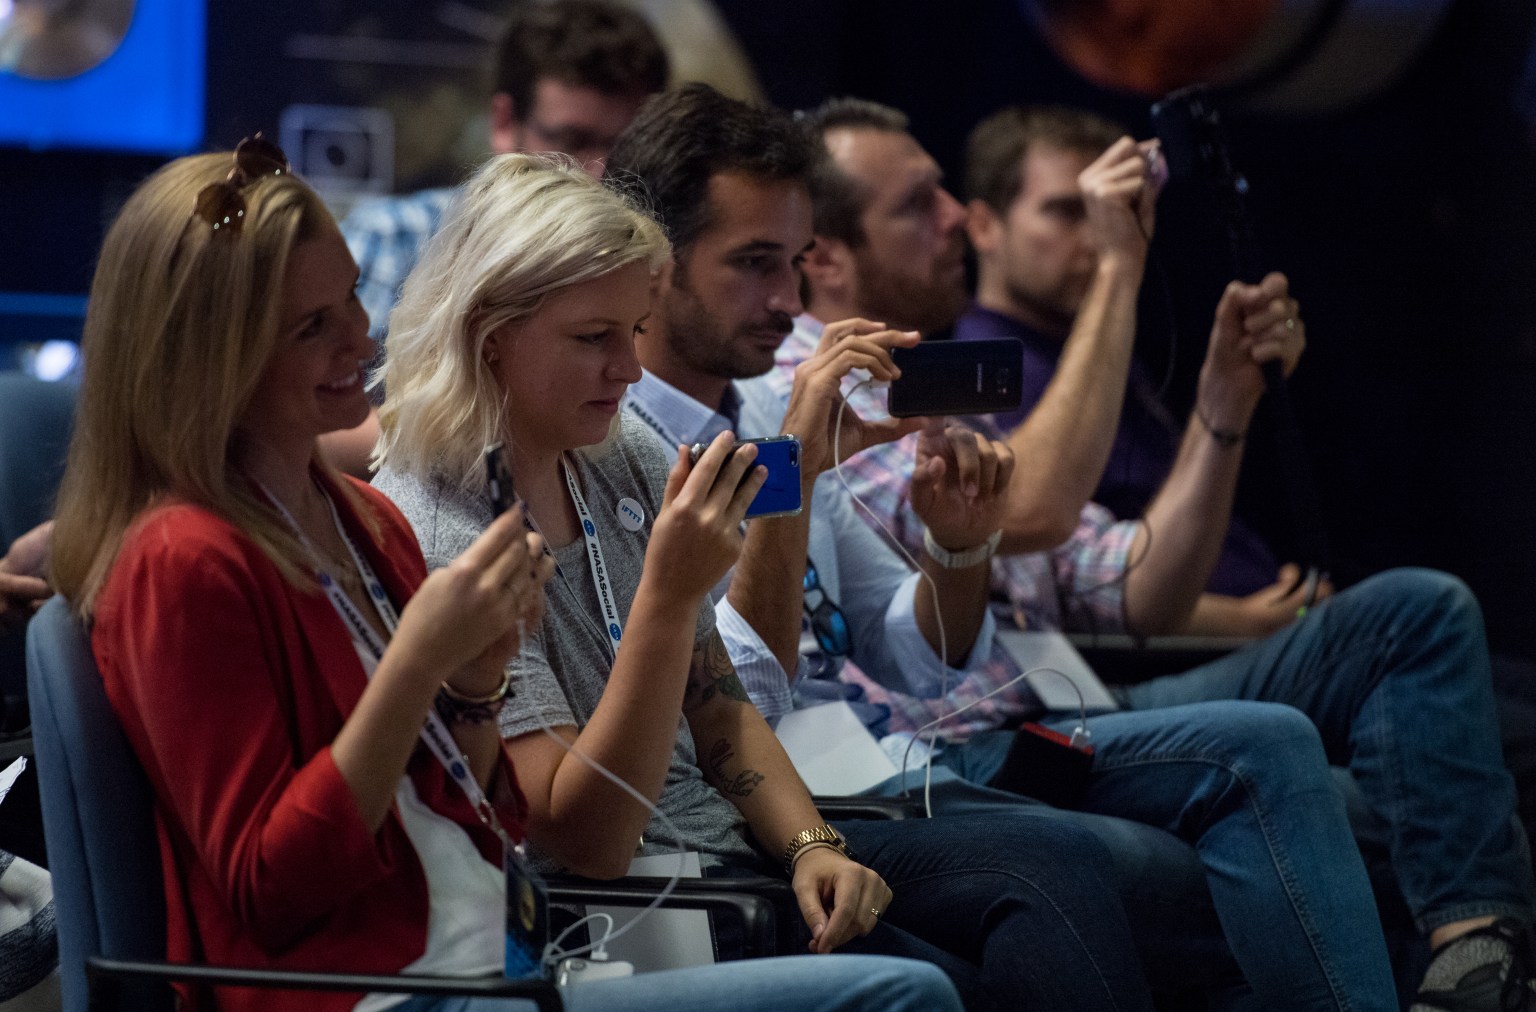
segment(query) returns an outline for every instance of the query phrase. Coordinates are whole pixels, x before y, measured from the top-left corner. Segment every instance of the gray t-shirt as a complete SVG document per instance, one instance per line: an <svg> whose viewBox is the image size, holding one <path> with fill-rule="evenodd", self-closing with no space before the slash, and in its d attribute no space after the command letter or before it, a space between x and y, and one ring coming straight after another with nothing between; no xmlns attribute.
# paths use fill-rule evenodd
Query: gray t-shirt
<svg viewBox="0 0 1536 1012"><path fill-rule="evenodd" d="M583 538L555 550L559 571L548 583L548 607L537 634L529 635L520 654L512 663L514 695L502 712L500 730L507 739L540 731L541 724L585 726L605 689L613 660ZM592 518L621 620L626 620L640 579L650 528L662 501L666 477L666 462L647 431L627 416L620 436L597 461L580 453L568 454ZM760 857L747 840L740 812L702 777L691 731L679 716L675 748L658 807L674 822L688 849L700 852L704 863L756 861ZM430 570L440 568L462 553L493 520L487 495L467 493L440 478L425 483L385 467L373 483L399 506L416 533ZM663 853L676 848L655 818L646 830L643 853ZM629 531L619 522L618 505L625 497L640 504L645 518L638 531ZM696 643L715 635L713 607L706 601L699 612Z"/></svg>

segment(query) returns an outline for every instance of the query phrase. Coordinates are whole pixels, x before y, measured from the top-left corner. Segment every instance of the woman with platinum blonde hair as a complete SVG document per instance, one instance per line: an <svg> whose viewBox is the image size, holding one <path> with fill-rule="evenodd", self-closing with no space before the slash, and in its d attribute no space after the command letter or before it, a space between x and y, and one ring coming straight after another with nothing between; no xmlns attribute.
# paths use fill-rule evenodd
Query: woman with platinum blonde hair
<svg viewBox="0 0 1536 1012"><path fill-rule="evenodd" d="M355 426L369 411L361 370L374 351L355 291L358 271L329 213L276 147L255 136L231 151L179 159L157 172L131 196L105 239L86 323L80 409L58 511L53 554L57 586L87 623L109 701L152 786L165 874L169 958L225 966L474 976L501 972L506 942L504 848L524 836L526 804L494 719L508 697L507 658L519 647L519 627L540 622L551 565L515 510L486 528L453 564L429 574L408 525L382 494L329 468L316 450L319 435ZM271 991L186 985L182 997L188 1009L449 1012L527 1008L514 1000ZM572 986L564 992L567 1009L718 1008L739 991L742 977L715 968ZM885 972L886 991L859 990L870 968L830 966L795 995L815 1007L842 1007L844 986L875 1006L891 995L946 1001L945 991L911 985L913 975ZM800 988L805 969L767 967L760 986Z"/></svg>
<svg viewBox="0 0 1536 1012"><path fill-rule="evenodd" d="M582 169L562 156L514 154L492 159L465 187L457 211L436 234L422 260L403 285L400 301L391 315L388 359L376 378L389 393L379 412L383 434L373 463L406 473L448 475L468 491L483 487L482 449L501 439L506 389L498 381L497 333L524 323L558 292L611 275L633 264L635 277L654 275L671 256L663 231L633 198L581 179ZM618 413L607 416L608 438L618 434Z"/></svg>
<svg viewBox="0 0 1536 1012"><path fill-rule="evenodd" d="M633 199L543 156L506 155L481 168L407 284L391 322L378 487L396 502L417 533L430 567L451 565L496 514L479 463L487 444L504 443L513 486L556 561L545 616L510 665L516 690L498 721L529 801L527 831L538 861L597 879L624 876L636 854L670 853L679 838L706 870L787 876L797 897L809 952L858 951L920 958L943 968L971 1008L1140 1009L1151 1007L1122 907L1097 869L1093 838L1056 824L1025 828L1017 817L826 824L771 730L744 691L718 633L709 593L738 559L746 508L764 481L751 443L737 449L724 431L695 458L682 446L670 471L654 434L620 410L629 386L642 376L634 342L649 317L656 274L674 269L662 233ZM925 887L894 898L883 868L899 868Z"/></svg>

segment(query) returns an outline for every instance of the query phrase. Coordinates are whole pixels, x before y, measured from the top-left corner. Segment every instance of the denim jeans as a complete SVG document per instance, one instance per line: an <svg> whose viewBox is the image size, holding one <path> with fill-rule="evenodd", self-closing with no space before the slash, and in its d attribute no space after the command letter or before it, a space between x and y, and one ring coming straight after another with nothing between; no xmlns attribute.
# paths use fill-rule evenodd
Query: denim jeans
<svg viewBox="0 0 1536 1012"><path fill-rule="evenodd" d="M1093 834L1067 822L1022 811L962 818L838 822L859 860L884 878L895 896L871 934L848 945L844 951L881 953L929 960L946 970L969 1008L1083 1010L1151 1009L1151 1001L1123 907L1105 873L1111 856Z"/></svg>
<svg viewBox="0 0 1536 1012"><path fill-rule="evenodd" d="M568 1012L714 1012L727 1008L737 1012L859 1012L873 1008L898 1012L958 1012L961 1006L954 990L942 973L932 965L883 957L834 955L823 957L789 957L728 963L583 984L562 989L562 999ZM417 997L397 1006L395 1012L524 1012L533 1008L531 1003L510 999Z"/></svg>
<svg viewBox="0 0 1536 1012"><path fill-rule="evenodd" d="M1456 920L1484 915L1510 916L1530 922L1535 891L1526 840L1516 820L1514 782L1503 765L1482 616L1474 596L1457 578L1429 570L1399 569L1375 576L1327 601L1281 632L1206 666L1123 689L1124 702L1140 711L1212 699L1270 700L1295 706L1316 724L1330 762L1349 769L1365 801L1387 832L1387 847L1402 894L1422 933Z"/></svg>
<svg viewBox="0 0 1536 1012"><path fill-rule="evenodd" d="M1095 751L1093 771L1079 813L1046 809L1095 833L1114 853L1114 873L1137 928L1138 945L1152 966L1172 960L1174 971L1185 970L1190 984L1216 985L1211 976L1223 935L1256 1000L1264 1006L1298 1009L1395 1009L1397 1005L1386 947L1375 912L1369 883L1316 731L1302 714L1287 706L1228 700L1145 712L1106 713L1088 719ZM941 753L939 760L969 780L985 784L1002 763L1013 732L989 732ZM1068 732L1078 722L1075 717L1046 723ZM1213 906L1221 931L1212 932L1207 911ZM1179 912L1181 890L1187 896L1188 914Z"/></svg>

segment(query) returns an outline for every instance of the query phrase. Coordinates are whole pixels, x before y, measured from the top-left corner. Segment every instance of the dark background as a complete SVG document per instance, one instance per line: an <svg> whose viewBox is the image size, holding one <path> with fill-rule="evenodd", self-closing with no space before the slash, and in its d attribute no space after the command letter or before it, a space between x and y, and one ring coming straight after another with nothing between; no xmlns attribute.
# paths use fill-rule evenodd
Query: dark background
<svg viewBox="0 0 1536 1012"><path fill-rule="evenodd" d="M1536 658L1536 482L1529 462L1536 437L1536 156L1536 80L1531 57L1536 6L1523 0L1452 0L1433 38L1391 87L1344 110L1321 114L1225 110L1233 157L1252 182L1252 207L1270 265L1289 273L1309 326L1310 350L1291 387L1322 492L1335 573L1346 582L1391 565L1420 564L1447 569L1469 580L1484 604L1495 645ZM1147 134L1147 99L1090 85L1056 59L1016 0L881 0L720 0L773 101L793 109L841 92L886 101L908 112L916 134L958 181L963 137L977 119L1010 101L1051 101L1087 105ZM478 67L489 47L405 0L370 3L276 1L260 5L212 4L209 13L207 147L227 146L258 127L274 128L280 109L293 102L377 105L419 129L401 138L401 188L449 180L471 161L456 138L485 95ZM160 160L141 156L0 150L0 291L84 295L105 223L128 192ZM1187 186L1166 193L1154 247L1173 299L1155 281L1147 286L1139 347L1157 375L1176 347L1169 399L1187 408L1216 296L1232 271L1207 201ZM429 44L421 66L389 68L295 56L288 42L296 33L341 34L351 30ZM1240 500L1243 510L1283 546L1295 538L1273 455L1256 435ZM0 339L47 337L72 321L0 321ZM455 6L472 12L500 6L487 1Z"/></svg>
<svg viewBox="0 0 1536 1012"><path fill-rule="evenodd" d="M1225 126L1234 161L1251 181L1251 207L1270 266L1288 273L1308 324L1309 350L1290 387L1318 479L1336 576L1345 583L1390 566L1427 564L1467 578L1483 603L1496 647L1536 656L1536 477L1531 466L1536 435L1536 128L1531 38L1536 4L1451 2L1432 39L1392 86L1350 109L1308 116L1226 109ZM1089 84L1057 58L1015 0L844 2L721 0L776 103L794 108L833 94L854 94L887 102L909 113L914 131L959 186L964 137L974 123L1003 104L1056 101L1096 109L1140 136L1149 135L1148 101ZM1215 302L1233 268L1205 192L1177 185L1164 194L1154 249L1169 280L1177 351L1168 399L1182 411L1189 405ZM1239 506L1282 547L1294 543L1294 529L1273 449L1260 435L1250 449ZM1168 304L1154 273L1145 287L1138 349L1159 376L1169 352Z"/></svg>

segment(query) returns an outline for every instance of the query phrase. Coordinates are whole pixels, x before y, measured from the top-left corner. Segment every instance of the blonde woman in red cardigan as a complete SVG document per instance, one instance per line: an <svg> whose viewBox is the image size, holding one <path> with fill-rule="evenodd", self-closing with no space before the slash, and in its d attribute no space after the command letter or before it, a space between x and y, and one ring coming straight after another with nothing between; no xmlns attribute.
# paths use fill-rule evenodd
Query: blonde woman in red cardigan
<svg viewBox="0 0 1536 1012"><path fill-rule="evenodd" d="M154 789L167 891L170 959L244 966L472 975L499 971L504 937L502 845L521 838L526 808L494 719L509 690L505 664L520 644L518 628L540 622L550 565L517 509L499 518L455 564L429 576L408 525L382 495L329 469L315 451L317 436L356 425L368 411L362 371L373 350L354 290L358 272L329 214L276 148L254 137L230 153L185 157L160 170L131 197L107 236L90 299L79 417L57 516L53 562L56 585L86 621L110 701ZM935 972L890 961L828 962L820 973L798 961L782 983L810 981L808 1007L846 1008L849 994L873 1002L954 1002ZM570 988L571 1008L618 1009L665 1001L680 1009L700 1008L754 979L725 967ZM194 1008L376 1010L408 1001L400 997L222 990L186 994ZM438 999L412 999L409 1009L466 1008ZM495 817L482 822L475 812L483 799ZM885 991L865 987L871 970Z"/></svg>

